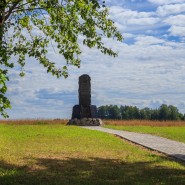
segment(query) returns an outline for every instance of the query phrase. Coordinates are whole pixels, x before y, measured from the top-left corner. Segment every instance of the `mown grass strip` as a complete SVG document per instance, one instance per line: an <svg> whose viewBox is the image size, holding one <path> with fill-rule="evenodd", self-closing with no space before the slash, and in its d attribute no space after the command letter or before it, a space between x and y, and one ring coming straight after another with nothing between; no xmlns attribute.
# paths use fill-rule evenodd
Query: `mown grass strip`
<svg viewBox="0 0 185 185"><path fill-rule="evenodd" d="M147 120L103 120L103 121L105 124L106 125L124 126L148 126L165 127L185 127L185 121L163 121Z"/></svg>
<svg viewBox="0 0 185 185"><path fill-rule="evenodd" d="M185 143L185 126L183 127L173 127L175 126L166 127L146 126L120 126L110 125L106 125L105 127L119 130L123 130L132 132L136 132L141 133L150 134L166 138L178 141L183 142Z"/></svg>

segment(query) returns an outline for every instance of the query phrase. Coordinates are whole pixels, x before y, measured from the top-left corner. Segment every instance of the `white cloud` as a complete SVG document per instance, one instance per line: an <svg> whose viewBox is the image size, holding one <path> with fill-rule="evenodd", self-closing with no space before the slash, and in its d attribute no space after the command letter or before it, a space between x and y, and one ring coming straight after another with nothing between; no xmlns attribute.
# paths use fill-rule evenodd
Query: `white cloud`
<svg viewBox="0 0 185 185"><path fill-rule="evenodd" d="M185 36L185 15L177 15L175 16L171 16L164 20L164 23L169 24L171 27L168 29L168 33L169 31L170 35L183 37Z"/></svg>
<svg viewBox="0 0 185 185"><path fill-rule="evenodd" d="M129 32L133 32L137 30L139 31L148 29L150 27L154 27L160 20L159 18L155 17L155 13L153 12L140 12L127 9L117 6L111 6L110 9L109 14L110 12L110 17L115 23L118 28L122 33Z"/></svg>
<svg viewBox="0 0 185 185"><path fill-rule="evenodd" d="M185 37L185 27L179 26L172 26L169 30L169 31L171 35Z"/></svg>
<svg viewBox="0 0 185 185"><path fill-rule="evenodd" d="M157 23L158 21L159 23L159 19L157 18L151 17L147 17L149 18L138 18L140 19L136 18L130 18L130 20L128 20L127 25L137 25L135 26L140 25L146 25L144 26L149 25L153 25Z"/></svg>
<svg viewBox="0 0 185 185"><path fill-rule="evenodd" d="M171 4L184 3L185 1L185 0L147 0L150 2L158 5Z"/></svg>
<svg viewBox="0 0 185 185"><path fill-rule="evenodd" d="M152 24L148 21L144 23L142 20L146 19L146 20L151 18L153 24L154 22L154 18L152 16L155 14L152 12L140 12L134 11L117 6L112 6L111 8L110 6L110 11L109 11L111 18L112 18L118 22L122 23L122 24L133 24L133 22L138 24ZM155 22L157 22L158 19L157 18ZM130 19L132 22L130 23ZM141 23L139 23L140 21L141 19Z"/></svg>
<svg viewBox="0 0 185 185"><path fill-rule="evenodd" d="M107 6L108 3L108 5L113 4L119 6L123 6L121 5L125 4L125 0L113 0L115 1L110 0L106 0L105 2Z"/></svg>
<svg viewBox="0 0 185 185"><path fill-rule="evenodd" d="M146 45L147 46L152 45L156 44L155 45L164 43L166 42L162 39L157 38L152 36L139 36L134 40L136 40L136 44L139 45Z"/></svg>
<svg viewBox="0 0 185 185"><path fill-rule="evenodd" d="M165 16L174 14L178 14L184 12L185 12L185 3L183 4L173 4L161 6L158 7L156 13L157 11L157 14L161 16Z"/></svg>
<svg viewBox="0 0 185 185"><path fill-rule="evenodd" d="M135 38L135 35L130 33L124 33L124 38Z"/></svg>
<svg viewBox="0 0 185 185"><path fill-rule="evenodd" d="M185 26L185 15L177 15L175 16L171 16L164 20L164 22L169 24L169 25L184 26Z"/></svg>

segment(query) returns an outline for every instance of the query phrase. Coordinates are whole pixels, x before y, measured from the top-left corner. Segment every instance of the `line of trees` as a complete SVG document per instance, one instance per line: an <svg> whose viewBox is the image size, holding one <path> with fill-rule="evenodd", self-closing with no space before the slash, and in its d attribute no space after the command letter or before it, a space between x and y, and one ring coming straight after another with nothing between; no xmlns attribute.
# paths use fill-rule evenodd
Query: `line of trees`
<svg viewBox="0 0 185 185"><path fill-rule="evenodd" d="M177 107L170 105L163 104L157 109L152 109L145 107L147 108L139 109L138 107L134 106L129 106L125 105L125 106L109 105L102 106L98 107L98 114L99 118L104 119L108 119L127 120L132 120L136 119L145 120L159 120L163 121L168 120L185 120L185 114L180 113Z"/></svg>

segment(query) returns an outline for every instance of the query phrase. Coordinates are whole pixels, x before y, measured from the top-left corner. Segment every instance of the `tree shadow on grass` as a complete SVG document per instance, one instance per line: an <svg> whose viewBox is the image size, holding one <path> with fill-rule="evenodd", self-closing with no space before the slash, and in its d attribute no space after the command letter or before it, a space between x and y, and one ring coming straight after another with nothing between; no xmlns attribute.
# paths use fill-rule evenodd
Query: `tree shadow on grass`
<svg viewBox="0 0 185 185"><path fill-rule="evenodd" d="M185 185L185 170L178 170L174 168L169 168L162 166L157 166L153 163L159 162L160 165L160 161L146 162L139 162L131 163L125 162L115 159L92 158L86 159L73 158L61 159L43 158L35 159L37 168L32 169L27 166L19 167L14 165L8 164L3 161L0 161L0 185L156 185L160 184L173 185L177 184L180 185ZM165 161L160 157L161 162Z"/></svg>

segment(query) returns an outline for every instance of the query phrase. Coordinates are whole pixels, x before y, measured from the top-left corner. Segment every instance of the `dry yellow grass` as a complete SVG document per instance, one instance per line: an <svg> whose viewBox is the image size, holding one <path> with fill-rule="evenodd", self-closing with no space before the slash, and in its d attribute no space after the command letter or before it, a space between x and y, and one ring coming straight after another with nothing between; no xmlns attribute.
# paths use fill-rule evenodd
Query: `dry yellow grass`
<svg viewBox="0 0 185 185"><path fill-rule="evenodd" d="M17 119L17 120L15 119L13 120L0 120L0 124L9 124L24 125L33 125L31 124L35 125L34 124L38 125L51 124L60 124L64 125L67 124L68 120L66 119L19 119L21 120Z"/></svg>
<svg viewBox="0 0 185 185"><path fill-rule="evenodd" d="M103 120L104 124L107 125L125 126L155 126L160 127L169 126L175 126L180 127L185 126L185 121L159 121L141 120ZM60 124L64 125L67 124L68 120L69 119L12 119L8 120L0 120L0 124L9 124L26 125L30 125L35 124L39 125L46 124Z"/></svg>
<svg viewBox="0 0 185 185"><path fill-rule="evenodd" d="M107 125L125 126L151 126L164 127L169 126L167 127L173 126L180 127L185 126L185 121L158 121L142 120L103 120L104 124Z"/></svg>

